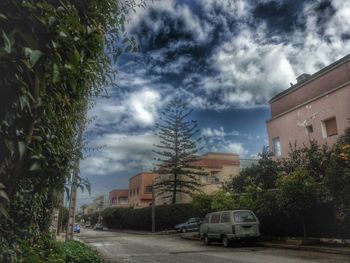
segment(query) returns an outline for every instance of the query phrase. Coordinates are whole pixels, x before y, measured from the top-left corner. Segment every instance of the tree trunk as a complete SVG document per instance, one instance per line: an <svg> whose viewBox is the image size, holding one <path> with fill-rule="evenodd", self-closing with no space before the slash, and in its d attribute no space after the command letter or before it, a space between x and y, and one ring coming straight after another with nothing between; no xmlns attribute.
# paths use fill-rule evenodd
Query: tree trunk
<svg viewBox="0 0 350 263"><path fill-rule="evenodd" d="M305 219L306 218L302 217L302 221L303 233L303 238L305 241L306 237L306 228Z"/></svg>

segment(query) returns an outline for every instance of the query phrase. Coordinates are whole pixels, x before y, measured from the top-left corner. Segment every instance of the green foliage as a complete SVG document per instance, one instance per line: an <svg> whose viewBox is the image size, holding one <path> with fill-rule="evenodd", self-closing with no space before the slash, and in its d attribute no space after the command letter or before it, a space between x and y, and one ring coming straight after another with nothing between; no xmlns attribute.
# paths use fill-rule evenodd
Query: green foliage
<svg viewBox="0 0 350 263"><path fill-rule="evenodd" d="M103 211L102 215L104 223L108 228L117 229L129 229L151 231L151 207L146 208L135 209L129 208L108 208ZM173 205L162 205L156 207L156 229L157 231L173 229L173 227L177 224L185 222L188 218L195 217L203 217L207 212L200 209L195 208L190 204L177 204Z"/></svg>
<svg viewBox="0 0 350 263"><path fill-rule="evenodd" d="M86 122L85 114L93 98L103 91L105 86L113 84L111 64L118 58L123 51L131 51L136 49L135 40L128 37L125 31L126 14L145 1L90 0L86 1L68 0L53 1L47 0L30 0L26 1L4 0L0 4L0 70L1 74L0 83L0 208L0 253L6 263L16 261L16 250L21 239L33 244L40 239L41 233L48 232L53 208L57 207L66 180L72 172L78 159L82 158L81 150L83 146L77 135ZM7 209L8 218L4 217L4 209ZM5 190L10 202L6 200Z"/></svg>
<svg viewBox="0 0 350 263"><path fill-rule="evenodd" d="M96 251L92 249L80 242L76 241L68 241L63 244L63 248L65 252L66 260L65 262L74 263L102 263L104 262L100 255Z"/></svg>
<svg viewBox="0 0 350 263"><path fill-rule="evenodd" d="M210 195L203 193L196 193L192 195L192 201L191 203L195 209L202 211L210 211L212 207L212 203L213 197Z"/></svg>
<svg viewBox="0 0 350 263"><path fill-rule="evenodd" d="M350 222L350 127L345 132L339 139L337 144L335 145L326 169L325 185L329 192L334 202L336 209L336 215L338 220L343 223L346 221ZM350 231L350 225L348 230L347 228L345 231Z"/></svg>
<svg viewBox="0 0 350 263"><path fill-rule="evenodd" d="M203 174L198 167L192 165L196 161L195 156L200 149L197 146L201 138L196 138L199 132L196 121L189 119L193 110L189 109L188 104L176 97L167 105L162 113L160 119L156 125L157 129L156 135L159 139L159 143L155 145L158 149L154 151L158 156L157 160L157 172L160 176L155 185L156 192L159 197L165 199L171 198L171 203L175 204L177 200L177 193L182 193L190 195L197 190L200 185L198 176Z"/></svg>
<svg viewBox="0 0 350 263"><path fill-rule="evenodd" d="M62 246L61 242L56 242L53 238L49 236L45 236L35 243L34 244L26 241L23 241L20 246L21 248L21 257L20 262L37 263L44 263L48 262L57 263L66 263L65 256L65 252Z"/></svg>
<svg viewBox="0 0 350 263"><path fill-rule="evenodd" d="M239 205L236 199L233 195L228 192L226 192L219 190L221 191L219 191L213 195L212 202L212 206L211 208L216 211L225 210L229 210L238 209L239 207Z"/></svg>

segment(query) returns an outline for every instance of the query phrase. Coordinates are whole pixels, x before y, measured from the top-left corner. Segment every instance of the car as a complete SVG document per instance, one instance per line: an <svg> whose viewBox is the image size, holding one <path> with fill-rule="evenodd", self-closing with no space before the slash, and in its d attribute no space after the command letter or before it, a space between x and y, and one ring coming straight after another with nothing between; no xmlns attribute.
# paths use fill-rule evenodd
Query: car
<svg viewBox="0 0 350 263"><path fill-rule="evenodd" d="M85 228L91 228L91 226L92 226L90 221L86 221L85 224Z"/></svg>
<svg viewBox="0 0 350 263"><path fill-rule="evenodd" d="M103 225L101 223L97 223L97 225L96 223L93 229L96 230L103 230Z"/></svg>
<svg viewBox="0 0 350 263"><path fill-rule="evenodd" d="M252 210L232 210L228 211L222 211L210 213L205 216L203 222L200 226L200 237L204 242L205 245L210 245L212 241L218 241L223 243L224 247L228 247L233 241L256 241L260 236L260 223L258 219L255 215Z"/></svg>
<svg viewBox="0 0 350 263"><path fill-rule="evenodd" d="M80 224L76 223L73 225L73 232L76 233L80 233Z"/></svg>
<svg viewBox="0 0 350 263"><path fill-rule="evenodd" d="M199 227L202 221L201 222L201 218L197 217L193 217L195 218L190 218L184 223L179 224L175 226L174 225L174 229L178 232L182 232L183 233L191 231L198 231L199 229Z"/></svg>

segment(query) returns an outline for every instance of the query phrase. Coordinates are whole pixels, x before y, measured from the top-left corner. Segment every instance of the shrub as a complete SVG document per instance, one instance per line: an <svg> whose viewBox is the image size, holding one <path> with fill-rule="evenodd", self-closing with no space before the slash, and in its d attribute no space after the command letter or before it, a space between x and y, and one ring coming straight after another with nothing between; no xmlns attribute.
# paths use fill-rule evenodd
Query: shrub
<svg viewBox="0 0 350 263"><path fill-rule="evenodd" d="M103 260L97 252L89 247L80 242L76 241L68 241L63 244L63 248L65 252L66 256L66 261L64 262L73 263L101 263L105 262Z"/></svg>
<svg viewBox="0 0 350 263"><path fill-rule="evenodd" d="M108 228L119 229L151 230L151 206L146 208L137 209L127 208L108 208L103 211L102 215L104 222ZM204 210L196 208L190 204L177 204L173 205L162 205L156 207L156 229L157 231L173 229L174 226L185 221L191 217L202 217L207 213Z"/></svg>

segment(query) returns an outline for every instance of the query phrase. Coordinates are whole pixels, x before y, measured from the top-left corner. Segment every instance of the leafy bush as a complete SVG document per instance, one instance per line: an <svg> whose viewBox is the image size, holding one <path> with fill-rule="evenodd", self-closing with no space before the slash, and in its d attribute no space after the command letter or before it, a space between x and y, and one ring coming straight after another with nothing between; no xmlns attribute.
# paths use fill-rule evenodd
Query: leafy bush
<svg viewBox="0 0 350 263"><path fill-rule="evenodd" d="M108 228L119 229L125 229L146 230L151 230L151 206L146 208L137 209L127 208L108 208L103 211L102 215L104 222ZM177 204L173 205L162 205L156 207L156 229L157 231L173 229L176 224L182 223L191 217L202 217L208 212L201 209L196 208L190 204Z"/></svg>
<svg viewBox="0 0 350 263"><path fill-rule="evenodd" d="M21 248L21 256L23 262L34 263L44 263L48 262L57 263L66 263L65 256L65 252L61 242L57 242L51 236L41 237L40 241L36 242L37 243L22 242L20 246Z"/></svg>
<svg viewBox="0 0 350 263"><path fill-rule="evenodd" d="M80 242L76 241L68 241L63 244L63 248L65 252L66 260L65 262L70 263L101 263L105 262L103 260L97 252L89 247Z"/></svg>

